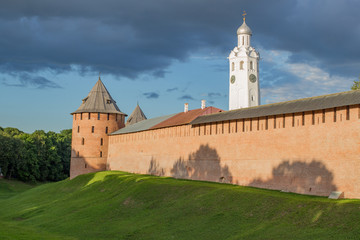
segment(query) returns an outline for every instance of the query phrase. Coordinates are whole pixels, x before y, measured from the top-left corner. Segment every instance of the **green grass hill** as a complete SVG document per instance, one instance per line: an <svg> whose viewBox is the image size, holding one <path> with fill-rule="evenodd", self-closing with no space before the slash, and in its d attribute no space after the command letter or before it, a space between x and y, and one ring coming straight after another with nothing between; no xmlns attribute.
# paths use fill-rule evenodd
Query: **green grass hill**
<svg viewBox="0 0 360 240"><path fill-rule="evenodd" d="M33 186L14 181L0 179L0 239L151 239L308 239L360 239L360 200L330 200L326 198L302 195L224 184L196 181L191 181L145 175L139 175L116 171L110 171L84 175L73 179Z"/></svg>

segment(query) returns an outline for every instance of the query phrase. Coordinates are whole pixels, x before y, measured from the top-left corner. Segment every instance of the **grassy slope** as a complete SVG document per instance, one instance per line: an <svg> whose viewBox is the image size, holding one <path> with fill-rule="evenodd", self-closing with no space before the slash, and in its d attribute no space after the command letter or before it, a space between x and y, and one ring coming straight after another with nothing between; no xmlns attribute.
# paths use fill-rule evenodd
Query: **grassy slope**
<svg viewBox="0 0 360 240"><path fill-rule="evenodd" d="M137 175L121 172L99 172L101 173L83 175L75 179L41 185L8 198L0 199L0 236L4 239L360 239L360 200L329 200L325 198L308 196L223 184L194 181L179 180L143 175Z"/></svg>

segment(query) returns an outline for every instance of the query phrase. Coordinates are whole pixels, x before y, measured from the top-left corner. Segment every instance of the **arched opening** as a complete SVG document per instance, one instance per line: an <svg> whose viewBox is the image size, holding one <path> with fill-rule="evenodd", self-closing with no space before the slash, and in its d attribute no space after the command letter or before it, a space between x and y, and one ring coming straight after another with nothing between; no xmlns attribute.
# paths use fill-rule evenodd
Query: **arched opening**
<svg viewBox="0 0 360 240"><path fill-rule="evenodd" d="M105 132L107 135L108 131L108 127L106 127Z"/></svg>
<svg viewBox="0 0 360 240"><path fill-rule="evenodd" d="M102 151L100 151L100 157L102 157Z"/></svg>
<svg viewBox="0 0 360 240"><path fill-rule="evenodd" d="M231 68L233 72L235 68L235 66L234 61L233 63L232 61Z"/></svg>
<svg viewBox="0 0 360 240"><path fill-rule="evenodd" d="M250 69L253 70L253 63L254 62L250 61Z"/></svg>
<svg viewBox="0 0 360 240"><path fill-rule="evenodd" d="M94 133L94 126L92 126L92 133Z"/></svg>
<svg viewBox="0 0 360 240"><path fill-rule="evenodd" d="M244 69L243 64L244 66L244 61L241 61L240 64L240 70L243 70Z"/></svg>
<svg viewBox="0 0 360 240"><path fill-rule="evenodd" d="M244 45L244 36L242 36L242 45Z"/></svg>
<svg viewBox="0 0 360 240"><path fill-rule="evenodd" d="M84 137L83 139L82 137L82 145L84 145L85 141Z"/></svg>
<svg viewBox="0 0 360 240"><path fill-rule="evenodd" d="M103 138L101 138L100 143L101 147L103 144Z"/></svg>

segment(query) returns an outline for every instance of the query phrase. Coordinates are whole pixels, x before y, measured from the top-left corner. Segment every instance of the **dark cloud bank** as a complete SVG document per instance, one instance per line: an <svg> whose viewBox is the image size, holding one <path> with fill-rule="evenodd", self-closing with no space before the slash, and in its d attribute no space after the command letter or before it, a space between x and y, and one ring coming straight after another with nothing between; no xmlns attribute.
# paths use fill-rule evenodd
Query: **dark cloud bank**
<svg viewBox="0 0 360 240"><path fill-rule="evenodd" d="M80 0L76 1L20 0L7 0L1 2L0 15L0 69L2 73L19 74L19 85L34 85L49 87L60 87L45 78L27 76L41 70L49 69L60 72L72 70L74 66L82 73L99 71L121 77L137 78L141 74L151 74L156 77L163 77L166 69L174 60L184 61L192 52L203 49L210 49L225 57L235 44L236 29L242 22L241 13L245 8L248 13L247 21L254 33L254 46L261 46L266 49L285 50L295 54L289 59L294 62L305 61L319 65L333 73L344 75L358 75L360 67L360 49L358 45L360 41L360 21L358 12L360 1L350 0L338 1L295 1L285 0L269 1L265 0L251 1L230 0L226 1L207 0L189 1L161 0L135 1L124 1L114 0L96 1ZM157 98L156 93L147 98Z"/></svg>

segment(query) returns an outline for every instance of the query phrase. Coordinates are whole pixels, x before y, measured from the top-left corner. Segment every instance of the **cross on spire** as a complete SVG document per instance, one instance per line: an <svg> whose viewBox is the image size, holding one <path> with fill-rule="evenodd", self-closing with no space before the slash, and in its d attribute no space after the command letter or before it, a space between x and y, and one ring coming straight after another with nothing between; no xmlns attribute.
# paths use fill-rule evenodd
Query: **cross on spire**
<svg viewBox="0 0 360 240"><path fill-rule="evenodd" d="M242 17L243 15L243 21L245 22L246 15L247 15L246 11L243 11Z"/></svg>

